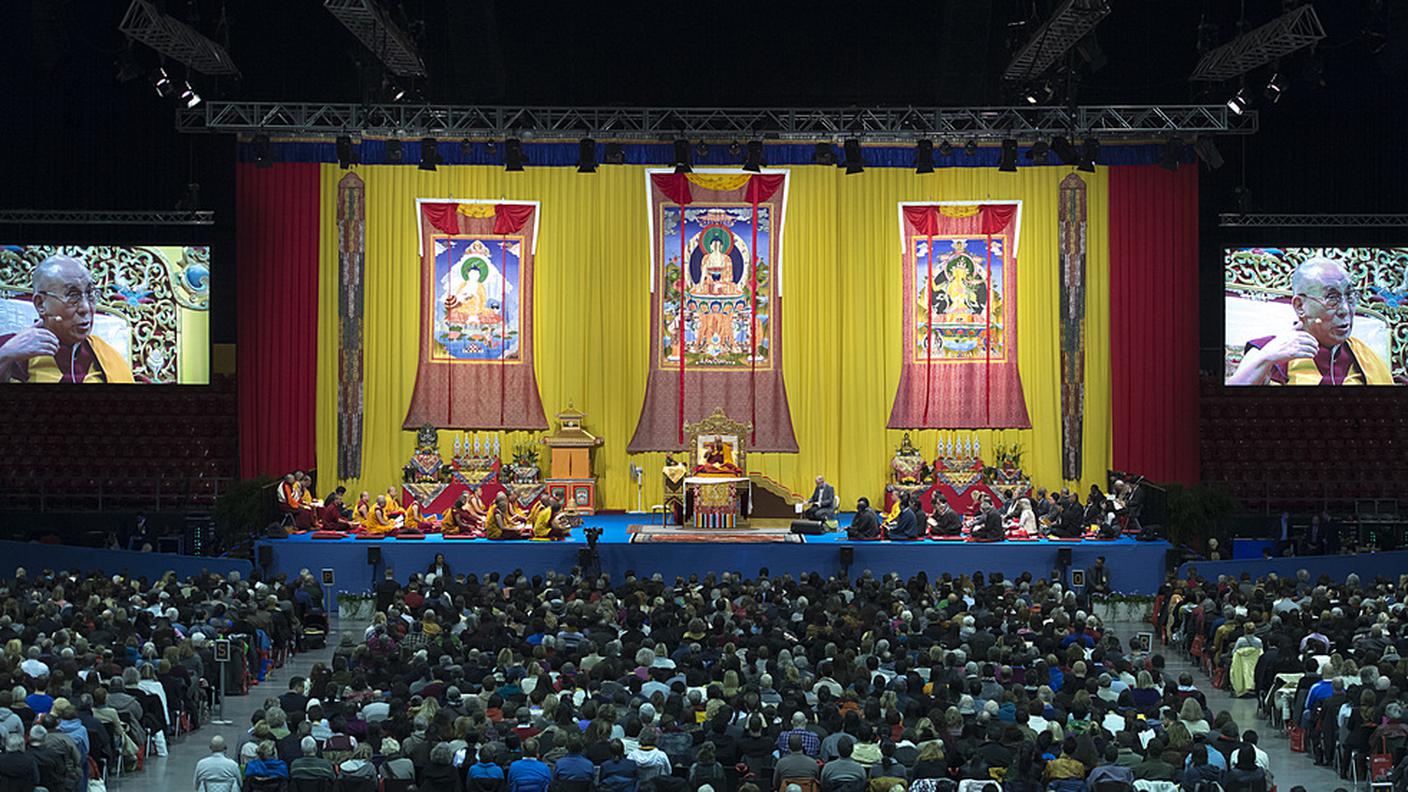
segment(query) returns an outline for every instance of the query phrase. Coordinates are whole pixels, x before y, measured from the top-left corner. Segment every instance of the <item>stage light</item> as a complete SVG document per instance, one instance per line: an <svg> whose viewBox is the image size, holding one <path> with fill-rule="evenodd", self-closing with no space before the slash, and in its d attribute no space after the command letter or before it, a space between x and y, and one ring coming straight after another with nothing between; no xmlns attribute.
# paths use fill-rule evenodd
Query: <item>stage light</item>
<svg viewBox="0 0 1408 792"><path fill-rule="evenodd" d="M1264 89L1264 94L1268 101L1273 104L1277 103L1284 93L1287 83L1283 76L1278 72L1273 74Z"/></svg>
<svg viewBox="0 0 1408 792"><path fill-rule="evenodd" d="M1172 171L1176 171L1182 161L1185 149L1185 143L1179 137L1171 137L1165 143L1159 164L1162 168Z"/></svg>
<svg viewBox="0 0 1408 792"><path fill-rule="evenodd" d="M392 103L400 102L407 95L407 87L396 82L388 80L388 94L389 98Z"/></svg>
<svg viewBox="0 0 1408 792"><path fill-rule="evenodd" d="M597 169L596 154L596 141L590 138L584 138L579 141L579 155L577 167L577 173L595 173Z"/></svg>
<svg viewBox="0 0 1408 792"><path fill-rule="evenodd" d="M350 136L339 136L336 140L336 148L339 167L345 170L349 168L351 164L356 164L358 161L357 153L353 146L352 140Z"/></svg>
<svg viewBox="0 0 1408 792"><path fill-rule="evenodd" d="M1048 143L1043 140L1037 139L1025 154L1027 158L1036 164L1046 164L1048 161L1050 148Z"/></svg>
<svg viewBox="0 0 1408 792"><path fill-rule="evenodd" d="M744 171L756 173L761 171L761 169L767 165L762 140L752 140L747 143L746 152L746 158L742 168Z"/></svg>
<svg viewBox="0 0 1408 792"><path fill-rule="evenodd" d="M272 146L270 138L267 134L259 134L254 136L253 141L253 147L256 166L262 168L270 168L273 164L273 157Z"/></svg>
<svg viewBox="0 0 1408 792"><path fill-rule="evenodd" d="M695 157L701 159L707 158L710 153L710 147L706 142L701 140L695 145Z"/></svg>
<svg viewBox="0 0 1408 792"><path fill-rule="evenodd" d="M999 172L1017 172L1018 146L1016 139L1002 139L1000 157L998 167Z"/></svg>
<svg viewBox="0 0 1408 792"><path fill-rule="evenodd" d="M189 82L185 82L182 93L180 95L180 99L184 104L187 109L193 108L201 103L202 98L193 88Z"/></svg>
<svg viewBox="0 0 1408 792"><path fill-rule="evenodd" d="M152 80L154 89L159 97L164 98L170 96L174 89L174 87L164 67L159 67L152 72Z"/></svg>
<svg viewBox="0 0 1408 792"><path fill-rule="evenodd" d="M435 172L440 161L438 150L438 142L433 138L427 137L422 139L420 149L420 161L417 167L419 170Z"/></svg>
<svg viewBox="0 0 1408 792"><path fill-rule="evenodd" d="M1245 89L1239 89L1233 96L1226 101L1226 105L1229 111L1238 116L1244 115L1250 106L1250 100L1246 93Z"/></svg>
<svg viewBox="0 0 1408 792"><path fill-rule="evenodd" d="M938 149L939 156L947 157L951 156L954 150L954 148L952 144L946 140L940 142Z"/></svg>
<svg viewBox="0 0 1408 792"><path fill-rule="evenodd" d="M461 140L458 145L461 158L467 159L471 157L473 152L473 142L467 138Z"/></svg>
<svg viewBox="0 0 1408 792"><path fill-rule="evenodd" d="M1194 149L1198 157L1213 170L1219 169L1224 164L1224 160L1212 137L1202 136L1195 141Z"/></svg>
<svg viewBox="0 0 1408 792"><path fill-rule="evenodd" d="M863 173L865 164L860 139L851 138L844 141L843 147L845 171L847 175Z"/></svg>
<svg viewBox="0 0 1408 792"><path fill-rule="evenodd" d="M916 155L916 174L926 174L934 172L934 146L932 141L927 139L923 139L917 142Z"/></svg>
<svg viewBox="0 0 1408 792"><path fill-rule="evenodd" d="M742 151L742 146L739 141L735 140L730 143L728 150L730 156L735 158L739 157Z"/></svg>
<svg viewBox="0 0 1408 792"><path fill-rule="evenodd" d="M392 139L387 141L386 146L386 155L388 162L395 163L401 163L403 160L403 147L400 139Z"/></svg>
<svg viewBox="0 0 1408 792"><path fill-rule="evenodd" d="M1023 93L1023 98L1026 103L1032 105L1036 105L1050 100L1054 94L1055 90L1052 82L1048 80L1040 84L1031 87Z"/></svg>
<svg viewBox="0 0 1408 792"><path fill-rule="evenodd" d="M691 157L691 146L688 140L682 138L674 141L674 158L672 163L676 174L684 174L692 172Z"/></svg>
<svg viewBox="0 0 1408 792"><path fill-rule="evenodd" d="M487 153L492 156L497 153L497 143L493 140L488 140L485 144Z"/></svg>
<svg viewBox="0 0 1408 792"><path fill-rule="evenodd" d="M1100 144L1097 138L1089 137L1085 141L1077 165L1077 170L1093 173L1096 169L1095 164L1098 158L1100 150Z"/></svg>
<svg viewBox="0 0 1408 792"><path fill-rule="evenodd" d="M1067 165L1074 164L1078 156L1074 147L1071 143L1069 139L1064 136L1054 136L1051 142L1051 150L1061 159L1062 163Z"/></svg>
<svg viewBox="0 0 1408 792"><path fill-rule="evenodd" d="M819 165L834 166L837 162L837 157L834 145L830 143L816 143L812 159L813 163Z"/></svg>
<svg viewBox="0 0 1408 792"><path fill-rule="evenodd" d="M603 158L603 162L607 164L625 164L625 151L620 143L611 142L606 144Z"/></svg>
<svg viewBox="0 0 1408 792"><path fill-rule="evenodd" d="M509 138L504 141L505 172L523 172L527 159L522 149L521 141L515 138Z"/></svg>
<svg viewBox="0 0 1408 792"><path fill-rule="evenodd" d="M974 157L978 154L979 146L976 140L971 139L964 145L964 155L967 157Z"/></svg>

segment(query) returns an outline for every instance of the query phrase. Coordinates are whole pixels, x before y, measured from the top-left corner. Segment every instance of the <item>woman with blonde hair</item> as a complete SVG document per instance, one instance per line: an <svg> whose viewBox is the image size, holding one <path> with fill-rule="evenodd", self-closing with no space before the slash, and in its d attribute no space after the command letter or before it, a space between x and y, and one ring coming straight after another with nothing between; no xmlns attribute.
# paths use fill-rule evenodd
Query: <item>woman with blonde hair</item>
<svg viewBox="0 0 1408 792"><path fill-rule="evenodd" d="M1190 696L1184 700L1179 712L1179 721L1188 731L1190 736L1207 735L1210 730L1210 726L1204 716L1205 714L1201 705L1196 699Z"/></svg>

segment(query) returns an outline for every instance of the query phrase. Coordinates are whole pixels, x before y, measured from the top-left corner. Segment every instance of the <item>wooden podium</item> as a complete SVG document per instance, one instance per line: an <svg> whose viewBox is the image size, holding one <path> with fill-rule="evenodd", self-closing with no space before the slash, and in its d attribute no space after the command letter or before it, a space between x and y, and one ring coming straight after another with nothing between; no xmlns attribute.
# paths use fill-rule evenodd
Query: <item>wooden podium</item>
<svg viewBox="0 0 1408 792"><path fill-rule="evenodd" d="M603 440L581 428L581 421L587 416L570 405L556 416L559 422L558 430L541 441L550 448L549 475L546 482L548 494L562 501L565 509L575 511L580 514L593 514L598 507L591 461L591 450L603 444Z"/></svg>

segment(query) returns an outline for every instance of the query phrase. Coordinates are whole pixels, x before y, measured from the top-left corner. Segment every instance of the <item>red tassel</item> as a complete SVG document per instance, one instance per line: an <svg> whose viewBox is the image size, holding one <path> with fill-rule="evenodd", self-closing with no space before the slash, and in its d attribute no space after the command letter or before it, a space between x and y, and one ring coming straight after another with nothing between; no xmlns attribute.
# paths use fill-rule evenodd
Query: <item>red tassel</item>
<svg viewBox="0 0 1408 792"><path fill-rule="evenodd" d="M928 320L925 343L926 348L925 405L922 422L925 427L929 425L930 393L932 378L932 346L934 334L932 327L934 319L932 285L933 264L934 258L933 237L930 233L927 237L928 251L927 249L925 293L928 304Z"/></svg>

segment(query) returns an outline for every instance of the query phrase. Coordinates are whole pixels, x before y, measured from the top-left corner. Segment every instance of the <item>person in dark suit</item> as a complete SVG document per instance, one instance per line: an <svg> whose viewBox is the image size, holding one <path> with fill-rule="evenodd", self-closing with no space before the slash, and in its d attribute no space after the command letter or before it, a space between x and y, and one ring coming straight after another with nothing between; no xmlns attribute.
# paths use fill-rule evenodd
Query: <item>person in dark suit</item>
<svg viewBox="0 0 1408 792"><path fill-rule="evenodd" d="M962 520L959 514L950 507L944 497L936 493L934 500L934 510L932 515L928 520L931 534L937 536L961 536Z"/></svg>
<svg viewBox="0 0 1408 792"><path fill-rule="evenodd" d="M904 494L901 498L901 505L900 510L893 524L888 530L887 538L895 540L911 540L920 538L918 522L910 496Z"/></svg>
<svg viewBox="0 0 1408 792"><path fill-rule="evenodd" d="M1005 538L1005 532L1003 528L1001 515L990 502L985 502L982 508L981 521L979 525L972 533L972 538L976 541L1000 541Z"/></svg>
<svg viewBox="0 0 1408 792"><path fill-rule="evenodd" d="M817 476L815 489L808 501L803 513L806 519L819 522L824 522L830 519L835 515L837 502L834 487L825 481L824 476Z"/></svg>
<svg viewBox="0 0 1408 792"><path fill-rule="evenodd" d="M855 539L874 539L879 537L880 533L879 518L875 511L870 508L870 504L867 498L858 498L856 514L847 530L848 538Z"/></svg>

